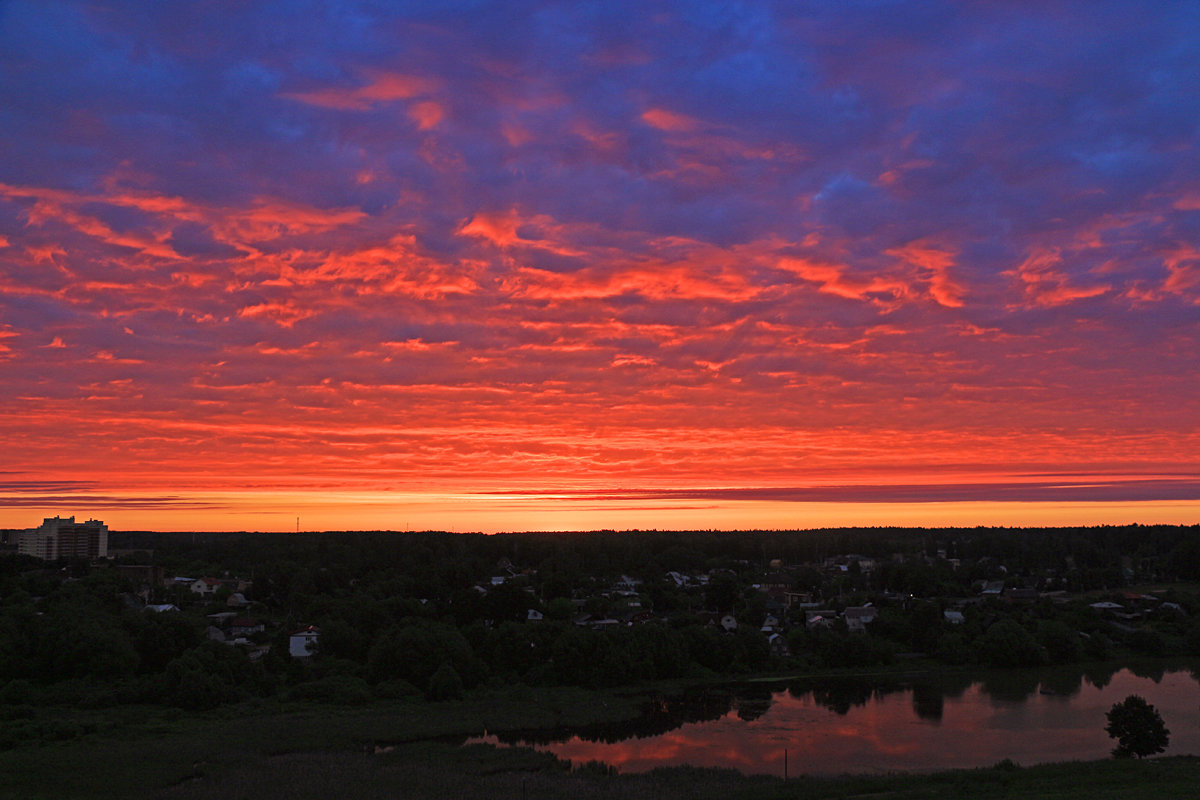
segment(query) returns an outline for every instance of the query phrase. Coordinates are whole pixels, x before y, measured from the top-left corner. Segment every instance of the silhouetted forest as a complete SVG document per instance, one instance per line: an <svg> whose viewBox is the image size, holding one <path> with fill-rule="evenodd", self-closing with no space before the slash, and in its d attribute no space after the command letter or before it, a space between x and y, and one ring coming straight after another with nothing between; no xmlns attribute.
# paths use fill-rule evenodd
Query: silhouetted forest
<svg viewBox="0 0 1200 800"><path fill-rule="evenodd" d="M611 687L655 681L884 666L915 657L942 664L1012 667L1141 656L1200 655L1200 528L1132 526L1067 529L852 529L793 532L616 532L483 535L438 533L346 532L267 534L113 532L111 561L47 563L14 554L0 557L0 703L11 720L38 703L68 702L96 707L129 703L157 703L198 710L257 696L364 704L377 698L450 699L482 686L526 684ZM320 636L314 648L296 657L288 637L309 627ZM846 608L872 609L863 631L848 628ZM9 736L70 736L73 732L31 731L8 725ZM205 578L216 590L198 595L188 583Z"/></svg>

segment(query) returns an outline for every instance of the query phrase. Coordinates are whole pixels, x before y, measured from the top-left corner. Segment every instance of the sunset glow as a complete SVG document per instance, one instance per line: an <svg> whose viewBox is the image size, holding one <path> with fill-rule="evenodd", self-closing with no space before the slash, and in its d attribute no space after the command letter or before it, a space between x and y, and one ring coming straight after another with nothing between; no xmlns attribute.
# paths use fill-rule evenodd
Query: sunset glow
<svg viewBox="0 0 1200 800"><path fill-rule="evenodd" d="M0 528L30 526L49 514L100 516L114 529L269 530L434 528L456 530L1200 523L1200 82L1200 6L1185 2L913 3L455 3L209 4L12 0L0 9Z"/></svg>

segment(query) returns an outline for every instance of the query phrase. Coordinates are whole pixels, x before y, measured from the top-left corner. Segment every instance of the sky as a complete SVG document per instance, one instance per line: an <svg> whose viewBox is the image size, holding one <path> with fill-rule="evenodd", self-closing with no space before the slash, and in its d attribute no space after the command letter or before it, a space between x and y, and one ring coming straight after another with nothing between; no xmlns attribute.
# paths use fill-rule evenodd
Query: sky
<svg viewBox="0 0 1200 800"><path fill-rule="evenodd" d="M369 2L212 2L0 0L0 527L28 527L53 514L103 518L114 529L209 530L396 529L804 528L849 525L1200 524L1200 5L1194 2L826 0L802 2Z"/></svg>

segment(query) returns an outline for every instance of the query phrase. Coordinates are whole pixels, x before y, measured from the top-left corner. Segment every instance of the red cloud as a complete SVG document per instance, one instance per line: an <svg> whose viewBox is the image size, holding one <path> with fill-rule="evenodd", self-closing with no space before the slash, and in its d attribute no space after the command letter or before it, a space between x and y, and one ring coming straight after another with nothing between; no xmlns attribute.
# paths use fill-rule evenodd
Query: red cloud
<svg viewBox="0 0 1200 800"><path fill-rule="evenodd" d="M366 111L377 104L409 99L434 92L439 88L440 82L433 79L408 74L380 72L370 75L370 82L365 85L353 88L327 88L304 92L285 92L282 96L315 106L336 110Z"/></svg>
<svg viewBox="0 0 1200 800"><path fill-rule="evenodd" d="M911 242L901 247L885 251L886 253L923 269L926 273L924 277L929 283L930 296L941 305L955 308L963 306L962 297L966 290L951 277L951 269L956 266L956 253L936 246L924 240Z"/></svg>
<svg viewBox="0 0 1200 800"><path fill-rule="evenodd" d="M1062 257L1058 248L1036 248L1020 265L1004 274L1013 276L1019 280L1028 303L1034 306L1049 307L1062 305L1081 299L1099 296L1111 290L1111 285L1105 284L1083 287L1070 285L1069 275L1057 268L1062 262Z"/></svg>
<svg viewBox="0 0 1200 800"><path fill-rule="evenodd" d="M642 120L652 127L662 131L677 132L688 132L696 130L701 126L700 121L686 115L659 108L653 108L644 112L641 116Z"/></svg>

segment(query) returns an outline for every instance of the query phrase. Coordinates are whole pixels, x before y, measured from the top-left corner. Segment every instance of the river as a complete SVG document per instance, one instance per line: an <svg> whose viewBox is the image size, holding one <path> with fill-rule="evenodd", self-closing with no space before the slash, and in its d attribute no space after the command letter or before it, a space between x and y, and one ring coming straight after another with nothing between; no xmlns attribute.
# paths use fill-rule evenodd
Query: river
<svg viewBox="0 0 1200 800"><path fill-rule="evenodd" d="M905 772L989 766L1007 758L1020 765L1106 758L1115 744L1104 731L1107 710L1129 695L1139 694L1158 709L1172 735L1165 755L1200 754L1200 690L1195 671L1160 666L1111 670L1064 669L918 677L795 681L788 684L756 684L710 689L655 701L641 720L622 726L603 726L577 731L529 732L507 737L485 736L473 741L534 746L575 762L602 761L622 772L643 772L659 767L684 765L733 768L747 774L804 775Z"/></svg>

